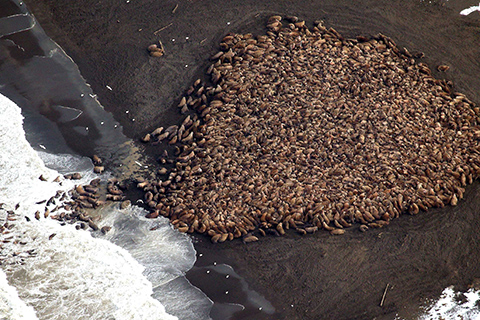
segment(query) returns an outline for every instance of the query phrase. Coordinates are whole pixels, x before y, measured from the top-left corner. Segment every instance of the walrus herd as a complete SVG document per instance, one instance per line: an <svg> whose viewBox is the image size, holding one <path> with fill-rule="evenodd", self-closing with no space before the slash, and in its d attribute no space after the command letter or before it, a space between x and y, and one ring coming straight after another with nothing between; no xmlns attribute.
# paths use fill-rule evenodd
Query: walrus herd
<svg viewBox="0 0 480 320"><path fill-rule="evenodd" d="M168 216L176 228L183 232L208 234L214 243L241 237L246 242L258 240L257 235L285 234L285 229L294 229L301 234L312 233L322 228L336 235L355 224L364 232L370 227L382 227L403 213L416 214L429 208L456 204L463 196L465 186L478 177L480 172L478 116L480 109L462 94L453 92L451 83L433 78L427 65L416 61L417 56L397 47L393 40L381 34L372 38L346 39L332 28L328 29L319 21L311 28L295 17L272 16L268 21L266 35L230 34L224 37L208 71L210 82L195 81L180 100L178 107L185 116L183 122L165 129L159 128L142 138L145 143L175 146L175 155L164 154L159 160L162 165L154 179L138 181L138 187L145 191L145 203L152 209L147 217ZM437 70L446 71L449 66L440 66Z"/></svg>
<svg viewBox="0 0 480 320"><path fill-rule="evenodd" d="M71 224L75 224L76 229L90 229L94 231L100 231L104 234L111 230L111 226L98 227L96 221L99 217L93 217L89 214L96 209L102 207L109 202L114 201L123 201L120 205L120 209L124 209L130 205L130 200L126 200L124 192L127 188L126 181L120 182L114 177L105 180L98 176L87 184L75 184L74 188L67 192L59 190L50 199L37 202L36 204L46 204L42 213L38 209L34 214L35 219L50 218L60 221L62 225L67 223ZM92 158L93 168L93 172L100 174L104 171L103 160L94 154ZM74 180L82 179L81 173L76 172L64 175L63 179ZM52 181L62 185L62 178L59 176ZM43 181L48 181L40 175L39 179ZM30 217L26 216L27 221L30 221Z"/></svg>

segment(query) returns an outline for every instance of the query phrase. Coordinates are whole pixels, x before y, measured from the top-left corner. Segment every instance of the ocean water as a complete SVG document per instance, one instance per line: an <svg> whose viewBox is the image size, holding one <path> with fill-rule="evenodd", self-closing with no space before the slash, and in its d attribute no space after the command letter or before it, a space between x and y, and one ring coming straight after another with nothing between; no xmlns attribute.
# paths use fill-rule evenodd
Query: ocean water
<svg viewBox="0 0 480 320"><path fill-rule="evenodd" d="M58 191L67 191L74 187L74 183L86 183L96 176L88 159L66 155L55 155L35 151L25 139L20 108L4 96L0 96L0 190L0 200L3 204L0 210L0 222L7 226L0 236L2 246L0 256L0 319L207 319L212 304L208 298L187 282L183 276L195 263L195 251L190 238L172 229L166 219L146 220L143 209L133 206L123 210L114 205L101 209L99 225L111 225L112 229L105 237L75 228L72 224L60 225L59 221L42 217L47 203L39 203L56 195ZM57 170L68 172L80 171L84 177L79 182L61 179L59 183L52 181L61 174ZM167 285L180 280L184 283L182 287ZM34 219L37 210L42 213L40 220ZM48 206L50 210L60 204L58 198L56 204ZM54 169L46 168L45 162ZM40 175L47 180L42 182Z"/></svg>
<svg viewBox="0 0 480 320"><path fill-rule="evenodd" d="M0 319L23 319L21 320L37 319L34 309L32 307L28 306L19 298L18 293L15 288L9 285L5 273L0 272Z"/></svg>
<svg viewBox="0 0 480 320"><path fill-rule="evenodd" d="M122 134L121 126L104 109L70 57L54 42L49 38L21 1L9 0L0 20L0 145L0 224L4 226L0 235L0 319L209 319L209 311L213 304L203 293L188 282L184 275L195 263L195 252L191 239L173 229L167 219L159 218L152 221L144 218L146 212L136 205L120 211L118 204L100 208L96 214L101 218L97 225L113 227L107 235L76 229L72 224L61 225L58 221L43 218L47 201L54 196L71 190L76 184L84 184L97 177L90 159L73 154L94 154L93 146L109 157L119 159L127 167L135 163L137 152L131 141ZM84 178L78 181L64 180L54 183L55 178L71 172L80 172ZM52 216L62 212L53 210L62 203L56 198L55 203L48 206ZM41 213L41 220L34 219L37 211ZM131 169L118 170L124 174ZM99 178L108 179L108 173Z"/></svg>

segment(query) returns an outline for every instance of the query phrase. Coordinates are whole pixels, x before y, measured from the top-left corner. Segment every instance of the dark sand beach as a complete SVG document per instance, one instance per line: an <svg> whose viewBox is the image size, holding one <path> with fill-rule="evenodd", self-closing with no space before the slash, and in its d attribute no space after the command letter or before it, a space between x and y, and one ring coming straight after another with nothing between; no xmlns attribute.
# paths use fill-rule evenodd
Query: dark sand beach
<svg viewBox="0 0 480 320"><path fill-rule="evenodd" d="M223 36L230 32L264 34L266 18L272 14L296 15L312 26L314 20L323 20L326 26L334 28L346 37L369 36L381 33L391 37L399 47L406 47L411 53L424 52L426 56L419 61L429 64L436 78L445 78L454 82L454 90L463 93L476 103L480 103L480 46L480 14L476 12L467 17L459 16L460 10L475 4L465 1L453 4L440 1L317 1L313 2L295 1L204 1L102 0L97 1L27 0L27 5L50 37L57 42L74 61L102 104L123 127L125 135L136 140L158 126L176 124L181 118L176 106L183 92L198 78L204 79L210 56L218 51L218 45ZM250 287L271 302L276 311L272 316L251 307L235 314L232 319L393 319L397 315L413 320L425 299L437 297L446 286L455 285L457 289L465 289L480 276L478 244L480 240L480 185L474 181L457 207L433 209L415 216L402 216L383 228L362 233L354 226L338 237L322 232L303 237L291 231L282 237L268 236L246 246L239 240L213 245L207 237L194 235L198 258L196 266L189 274L190 281L204 291L216 302L225 303L224 291L209 290L215 286L202 271L214 262L231 265ZM155 59L148 56L147 46L160 40L165 45L165 57ZM145 154L155 157L162 151L144 146ZM435 68L442 63L451 66L447 73L438 73ZM73 141L67 141L75 152L84 147ZM379 306L387 283L389 287L383 306Z"/></svg>

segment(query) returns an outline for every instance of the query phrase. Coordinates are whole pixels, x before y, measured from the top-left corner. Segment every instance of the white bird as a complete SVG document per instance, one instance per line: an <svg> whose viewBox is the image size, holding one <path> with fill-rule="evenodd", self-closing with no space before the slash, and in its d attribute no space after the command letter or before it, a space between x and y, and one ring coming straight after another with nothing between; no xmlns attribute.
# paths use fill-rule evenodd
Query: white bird
<svg viewBox="0 0 480 320"><path fill-rule="evenodd" d="M478 6L473 6L463 10L459 13L462 15L467 15L471 14L471 13L476 11L480 11L480 2Z"/></svg>

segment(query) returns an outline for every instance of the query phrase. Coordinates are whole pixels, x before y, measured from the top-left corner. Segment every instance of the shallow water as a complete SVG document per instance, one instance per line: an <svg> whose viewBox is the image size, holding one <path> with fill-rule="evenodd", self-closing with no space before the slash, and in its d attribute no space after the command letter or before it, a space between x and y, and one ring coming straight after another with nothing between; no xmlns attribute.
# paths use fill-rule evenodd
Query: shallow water
<svg viewBox="0 0 480 320"><path fill-rule="evenodd" d="M129 156L132 149L128 139L122 134L122 128L110 113L106 112L98 102L97 97L81 75L76 65L55 42L45 35L43 30L26 8L17 1L10 0L12 8L16 7L16 13L0 19L0 92L22 107L28 139L33 146L42 144L45 149L52 153L75 153L86 156L90 156L97 152L103 153L109 162L109 157L123 158ZM126 143L125 147L120 147Z"/></svg>
<svg viewBox="0 0 480 320"><path fill-rule="evenodd" d="M2 269L6 273L10 286L1 287L6 292L16 289L23 302L34 308L39 319L147 319L155 315L156 319L175 319L168 315L159 300L169 307L169 313L185 315L186 304L196 308L190 312L194 317L180 317L184 319L208 319L208 312L212 302L187 282L182 288L166 285L173 280L184 279L184 275L195 263L195 251L190 238L172 229L167 219L148 220L143 216L147 213L136 205L123 210L113 205L104 208L98 213L105 217L98 222L102 225L111 225L112 229L105 238L98 232L93 238L89 232L76 230L73 224L62 226L56 221L48 218L34 219L35 211L45 211L45 202L38 203L55 195L58 190L67 191L75 186L73 181L63 180L59 183L51 181L60 174L46 167L37 153L33 150L25 139L21 123L20 109L4 97L0 95L0 145L4 146L0 158L0 198L4 203L2 211L5 220L7 210L14 210L14 221L8 222L13 228L3 235L3 239L13 238L2 248ZM47 164L65 172L80 171L84 177L78 183L85 183L97 176L92 173L92 166L88 159L65 155L58 156L41 153ZM5 303L14 305L16 300L10 301L8 297L3 297ZM184 303L177 307L180 296ZM40 174L49 181L40 181ZM162 299L154 299L153 294Z"/></svg>
<svg viewBox="0 0 480 320"><path fill-rule="evenodd" d="M142 208L134 206L121 211L114 205L103 209L99 212L103 217L102 222L113 227L112 229L104 238L125 249L141 264L146 268L144 274L153 286L153 296L163 304L169 312L174 314L181 319L209 319L209 312L213 303L199 290L193 287L184 276L186 272L192 268L195 262L195 251L191 239L186 235L173 230L168 220L162 217L154 220L144 218L147 212Z"/></svg>
<svg viewBox="0 0 480 320"><path fill-rule="evenodd" d="M6 274L2 271L0 271L0 316L4 319L23 319L27 320L38 319L33 308L26 305L24 301L19 298L17 290L13 287L9 285L7 279Z"/></svg>
<svg viewBox="0 0 480 320"><path fill-rule="evenodd" d="M1 316L22 319L21 314L13 316L21 303L12 293L16 289L22 302L34 308L38 319L143 319L155 317L155 319L175 319L166 313L164 307L152 294L161 295L164 303L174 305L178 296L196 302L196 314L207 314L212 303L193 286L182 287L180 292L176 292L176 288L158 289L163 285L184 275L195 261L195 252L191 241L188 237L173 230L166 219L151 221L145 220L143 209L133 206L121 211L114 206L103 208L106 219L98 221L103 225L111 223L113 227L107 238L93 237L89 232L76 230L73 224L62 226L56 221L48 218L34 219L35 211L44 211L46 204L40 202L54 196L58 190L69 191L74 185L73 181L65 180L58 182L51 181L60 174L46 167L38 155L25 140L19 107L0 95L0 145L4 146L0 158L0 198L3 202L2 217L13 228L5 230L2 239L9 242L4 243L0 258L2 269L7 276L9 286L3 281L1 303L6 306ZM86 183L95 176L85 160L67 155L58 156L43 154L43 158L58 168L62 166L64 171L82 171L83 179L75 183ZM181 319L209 319L205 316ZM49 181L39 180L40 174ZM156 230L150 231L155 223ZM53 205L49 205L53 215ZM15 212L8 215L9 209Z"/></svg>
<svg viewBox="0 0 480 320"><path fill-rule="evenodd" d="M143 209L133 206L121 212L114 207L104 208L105 222L115 225L109 234L110 240L92 237L87 231L76 231L73 225L60 226L57 221L33 218L36 210L43 212L46 208L45 203L38 203L49 199L60 190L67 191L74 186L72 181L52 182L60 173L81 172L85 178L75 183L86 183L97 176L92 173L92 164L89 159L66 153L79 150L92 155L92 145L106 155L131 157L131 163L137 159L131 155L136 151L121 132L121 128L109 113L105 112L73 63L53 41L46 36L30 14L18 2L10 1L9 14L0 19L0 92L16 100L25 116L29 141L39 152L34 150L25 139L20 108L4 96L0 96L0 192L4 218L10 217L12 229L2 236L6 242L1 250L2 266L10 285L2 281L1 313L0 318L17 319L31 318L33 308L39 319L143 319L147 318L170 319L176 318L166 313L163 305L151 295L160 296L165 305L174 306L181 295L192 306L191 315L205 314L203 317L181 317L185 319L207 319L211 301L184 279L184 273L195 263L195 252L190 238L173 230L166 219L157 219L155 231L149 232L151 222L145 221ZM185 315L187 311L177 306L168 308L170 313ZM171 281L185 281L184 287L167 286ZM140 239L134 246L124 239ZM7 210L15 210L15 216L6 215ZM40 174L49 181L40 181ZM16 290L21 300L13 294ZM24 308L25 303L31 307Z"/></svg>

